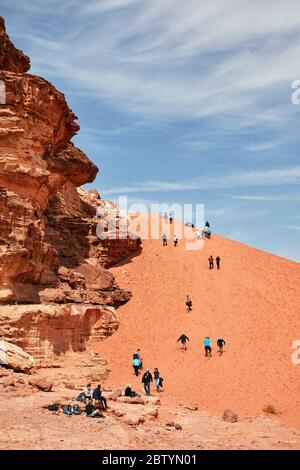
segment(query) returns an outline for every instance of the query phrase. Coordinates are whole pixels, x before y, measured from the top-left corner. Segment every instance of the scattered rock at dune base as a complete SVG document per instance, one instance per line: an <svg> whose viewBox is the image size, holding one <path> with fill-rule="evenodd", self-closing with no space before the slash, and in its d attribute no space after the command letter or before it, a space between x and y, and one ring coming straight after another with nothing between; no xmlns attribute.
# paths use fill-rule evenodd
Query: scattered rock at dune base
<svg viewBox="0 0 300 470"><path fill-rule="evenodd" d="M131 426L135 426L135 427L145 422L145 417L141 416L136 416L132 415L132 416L125 415L123 419L123 422L128 425Z"/></svg>
<svg viewBox="0 0 300 470"><path fill-rule="evenodd" d="M182 426L180 424L173 421L169 421L171 422L167 422L165 425L166 428L175 428L177 430L182 430Z"/></svg>
<svg viewBox="0 0 300 470"><path fill-rule="evenodd" d="M263 412L267 414L277 415L278 413L274 405L270 404L263 406Z"/></svg>
<svg viewBox="0 0 300 470"><path fill-rule="evenodd" d="M53 382L50 381L45 379L36 379L34 380L29 380L29 384L33 387L46 392L50 392L52 390L53 386Z"/></svg>
<svg viewBox="0 0 300 470"><path fill-rule="evenodd" d="M68 389L73 390L77 390L80 388L76 387L78 386L72 383L64 383L64 386Z"/></svg>
<svg viewBox="0 0 300 470"><path fill-rule="evenodd" d="M0 340L0 364L16 371L23 372L30 372L34 364L34 360L32 356L25 352L22 348L4 340Z"/></svg>
<svg viewBox="0 0 300 470"><path fill-rule="evenodd" d="M229 422L234 423L238 421L238 415L231 410L230 409L226 409L223 414L222 419L225 421Z"/></svg>
<svg viewBox="0 0 300 470"><path fill-rule="evenodd" d="M141 397L134 397L120 396L116 398L116 401L119 402L129 404L138 404L145 405L145 400Z"/></svg>
<svg viewBox="0 0 300 470"><path fill-rule="evenodd" d="M2 379L2 386L6 388L7 387L14 387L15 385L14 379L9 377L6 377Z"/></svg>
<svg viewBox="0 0 300 470"><path fill-rule="evenodd" d="M116 389L111 393L110 394L108 397L109 400L116 401L119 396L120 398L122 394L122 390L123 389L120 388Z"/></svg>

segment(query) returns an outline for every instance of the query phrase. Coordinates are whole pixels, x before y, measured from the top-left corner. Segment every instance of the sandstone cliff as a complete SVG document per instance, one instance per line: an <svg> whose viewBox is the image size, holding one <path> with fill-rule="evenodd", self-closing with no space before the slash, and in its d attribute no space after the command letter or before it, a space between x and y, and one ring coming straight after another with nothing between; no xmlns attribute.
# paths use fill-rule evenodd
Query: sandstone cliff
<svg viewBox="0 0 300 470"><path fill-rule="evenodd" d="M80 186L94 181L98 169L81 150L75 147L71 140L79 129L75 115L69 108L63 94L58 91L46 80L26 73L30 66L29 58L13 46L6 34L4 20L0 17L0 79L5 85L5 103L0 106L0 304L49 304L46 311L39 307L39 315L32 315L31 309L15 308L13 317L25 314L16 321L10 319L11 310L7 307L0 307L0 328L6 323L18 329L24 320L26 324L25 330L40 343L39 336L47 330L46 336L52 345L49 350L57 353L66 349L65 342L61 347L54 347L55 334L66 334L63 327L76 328L81 339L72 339L70 349L82 349L82 338L94 331L90 326L86 329L86 323L97 322L107 314L106 305L114 307L130 299L130 293L119 288L113 277L105 268L127 256L132 251L138 250L141 241L129 238L114 241L100 240L96 234L96 226L99 221L96 215L97 207L105 204L95 192L85 192ZM80 314L80 321L68 321L73 314L72 304L85 305ZM24 347L29 346L19 333L10 336ZM30 348L31 352L40 355L43 348ZM115 329L117 317L114 313L111 318ZM106 335L111 333L110 329L103 326ZM62 309L54 305L63 304Z"/></svg>

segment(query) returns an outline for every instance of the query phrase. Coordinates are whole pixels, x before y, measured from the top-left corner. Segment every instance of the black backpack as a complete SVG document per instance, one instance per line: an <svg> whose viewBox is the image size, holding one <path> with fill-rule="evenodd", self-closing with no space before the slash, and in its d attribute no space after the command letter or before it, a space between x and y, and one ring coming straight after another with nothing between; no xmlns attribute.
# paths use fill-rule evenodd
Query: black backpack
<svg viewBox="0 0 300 470"><path fill-rule="evenodd" d="M55 403L48 405L48 410L51 411L58 411L59 409L59 405Z"/></svg>

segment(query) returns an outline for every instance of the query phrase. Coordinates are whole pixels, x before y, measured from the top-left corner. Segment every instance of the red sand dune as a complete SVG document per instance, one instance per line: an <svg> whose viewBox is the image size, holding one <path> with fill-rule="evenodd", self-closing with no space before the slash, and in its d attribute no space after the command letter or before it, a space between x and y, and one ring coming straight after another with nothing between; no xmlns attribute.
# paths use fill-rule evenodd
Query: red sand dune
<svg viewBox="0 0 300 470"><path fill-rule="evenodd" d="M120 285L132 289L133 299L118 310L121 321L119 329L114 335L97 346L97 350L107 357L112 370L109 381L112 385L131 383L136 390L141 390L141 378L134 377L132 367L132 353L137 347L141 349L145 367L158 367L165 380L165 391L160 396L172 403L178 400L198 403L199 408L220 414L227 408L231 408L242 417L261 414L265 404L272 404L285 422L300 427L300 365L292 365L292 342L300 337L299 311L300 299L300 289L299 285L300 265L213 234L212 239L205 242L203 249L196 251L185 251L184 240L179 240L179 246L175 249L170 242L167 247L163 247L160 240L147 240L143 242L143 252L127 263L112 269ZM207 260L210 254L221 256L221 270L209 272ZM213 354L211 359L204 358L203 339L208 334L213 340ZM183 331L191 338L187 352L183 353L176 341ZM225 353L220 358L217 352L216 340L221 335L226 340ZM190 294L193 301L192 313L185 310L185 294Z"/></svg>

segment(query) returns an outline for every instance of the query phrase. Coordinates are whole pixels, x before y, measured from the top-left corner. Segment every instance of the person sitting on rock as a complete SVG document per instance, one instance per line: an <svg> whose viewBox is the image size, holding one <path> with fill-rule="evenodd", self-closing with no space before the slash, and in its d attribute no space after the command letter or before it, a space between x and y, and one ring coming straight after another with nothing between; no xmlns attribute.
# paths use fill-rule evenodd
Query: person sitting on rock
<svg viewBox="0 0 300 470"><path fill-rule="evenodd" d="M128 384L125 390L125 393L124 393L126 397L130 397L132 398L140 396L134 391L132 389L130 384Z"/></svg>
<svg viewBox="0 0 300 470"><path fill-rule="evenodd" d="M89 417L93 418L98 417L104 418L104 416L100 410L98 409L93 405L92 400L88 400L88 402L85 408L86 416Z"/></svg>
<svg viewBox="0 0 300 470"><path fill-rule="evenodd" d="M88 385L84 388L83 392L85 396L85 399L92 399L93 395L93 390L91 386L91 384L86 384Z"/></svg>
<svg viewBox="0 0 300 470"><path fill-rule="evenodd" d="M106 410L108 408L106 398L102 396L102 393L101 386L99 383L98 385L95 389L93 393L93 400L94 398L95 402L99 402L100 406L102 406L102 408Z"/></svg>

